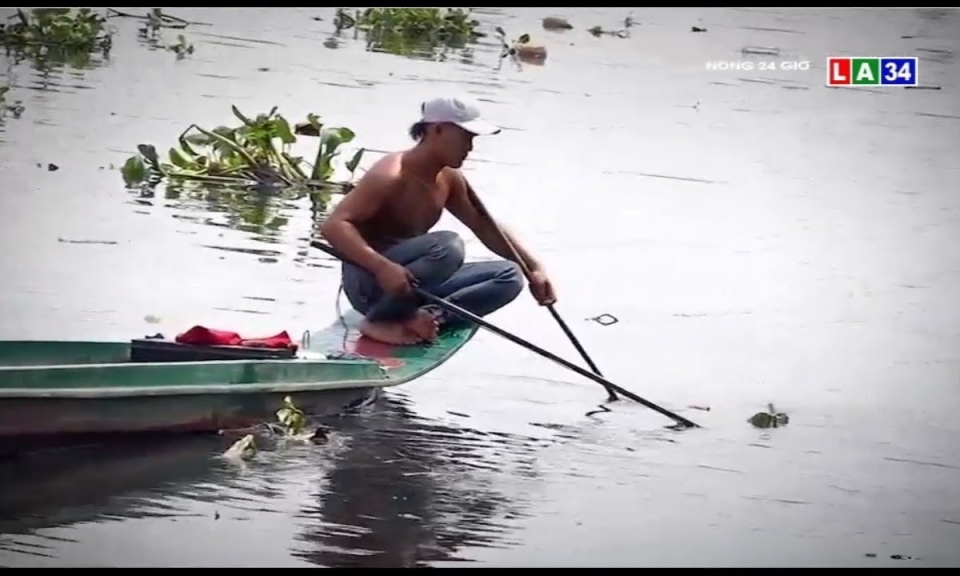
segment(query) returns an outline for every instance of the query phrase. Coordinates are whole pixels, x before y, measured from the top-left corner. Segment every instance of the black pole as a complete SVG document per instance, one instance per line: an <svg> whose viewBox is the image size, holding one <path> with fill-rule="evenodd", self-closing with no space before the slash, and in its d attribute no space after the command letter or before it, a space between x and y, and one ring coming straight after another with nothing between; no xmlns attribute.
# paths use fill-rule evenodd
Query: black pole
<svg viewBox="0 0 960 576"><path fill-rule="evenodd" d="M603 377L587 371L580 367L567 361L488 322L466 310L428 292L414 286L415 293L422 298L436 304L444 309L497 334L519 345L524 347L608 388L619 392L625 396L654 410L688 427L699 427L698 425L683 417L648 401L610 382ZM353 263L341 255L331 247L319 241L313 240L310 245L317 248L344 262Z"/></svg>
<svg viewBox="0 0 960 576"><path fill-rule="evenodd" d="M527 277L530 281L531 271L515 248L472 188L468 182L466 190L471 201L481 213L496 229L500 237L513 254L515 259ZM575 347L591 369L597 376L603 375L568 326L562 319L552 303L547 308ZM608 401L617 401L618 398L613 388L605 385L608 395Z"/></svg>

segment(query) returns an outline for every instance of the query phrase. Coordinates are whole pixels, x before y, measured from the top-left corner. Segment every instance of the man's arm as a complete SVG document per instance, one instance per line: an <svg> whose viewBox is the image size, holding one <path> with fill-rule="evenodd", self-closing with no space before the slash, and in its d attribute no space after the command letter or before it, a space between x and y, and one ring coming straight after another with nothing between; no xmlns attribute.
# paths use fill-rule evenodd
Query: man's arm
<svg viewBox="0 0 960 576"><path fill-rule="evenodd" d="M377 252L365 241L356 228L355 224L371 218L384 201L391 184L391 176L375 166L362 177L358 183L335 208L322 225L320 231L333 247L347 258L365 269L375 276L392 262Z"/></svg>
<svg viewBox="0 0 960 576"><path fill-rule="evenodd" d="M472 231L485 246L493 252L506 259L516 261L515 252L504 241L500 231L506 237L523 261L517 263L526 266L531 272L542 271L542 265L503 225L498 223L491 217L485 216L480 207L473 200L475 194L464 176L456 171L446 208Z"/></svg>

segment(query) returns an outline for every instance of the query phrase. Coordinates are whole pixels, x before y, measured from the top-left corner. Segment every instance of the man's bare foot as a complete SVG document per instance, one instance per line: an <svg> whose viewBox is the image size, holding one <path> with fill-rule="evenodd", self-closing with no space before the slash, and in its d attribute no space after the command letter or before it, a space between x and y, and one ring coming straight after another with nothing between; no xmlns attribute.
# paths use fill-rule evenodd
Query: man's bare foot
<svg viewBox="0 0 960 576"><path fill-rule="evenodd" d="M358 327L360 333L369 338L380 342L392 345L411 345L420 342L422 339L417 333L413 332L400 323L392 322L371 322L367 320L363 320Z"/></svg>
<svg viewBox="0 0 960 576"><path fill-rule="evenodd" d="M436 338L439 330L439 326L437 321L431 313L421 307L416 312L412 318L404 322L403 325L407 331L417 335L422 341L433 342Z"/></svg>

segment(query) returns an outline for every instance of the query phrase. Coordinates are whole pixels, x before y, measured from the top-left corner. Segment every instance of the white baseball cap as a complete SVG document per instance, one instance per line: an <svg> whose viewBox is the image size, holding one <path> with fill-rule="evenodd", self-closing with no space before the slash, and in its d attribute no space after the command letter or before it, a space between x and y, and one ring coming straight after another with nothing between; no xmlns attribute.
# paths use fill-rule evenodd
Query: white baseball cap
<svg viewBox="0 0 960 576"><path fill-rule="evenodd" d="M488 121L482 119L479 107L476 101L468 97L438 97L423 102L421 106L421 122L432 123L453 123L476 135L490 135L499 133L501 129Z"/></svg>

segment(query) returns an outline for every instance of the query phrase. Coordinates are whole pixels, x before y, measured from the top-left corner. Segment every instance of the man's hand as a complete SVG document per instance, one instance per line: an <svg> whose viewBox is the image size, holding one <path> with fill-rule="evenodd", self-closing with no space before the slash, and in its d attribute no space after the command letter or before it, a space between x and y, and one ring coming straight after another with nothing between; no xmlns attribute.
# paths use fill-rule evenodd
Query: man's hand
<svg viewBox="0 0 960 576"><path fill-rule="evenodd" d="M382 290L386 293L398 297L409 296L412 292L412 287L416 282L415 276L406 268L394 262L390 262L378 270L376 276L377 281Z"/></svg>
<svg viewBox="0 0 960 576"><path fill-rule="evenodd" d="M544 271L540 270L535 270L530 273L530 288L531 292L537 301L541 306L553 305L557 299L552 284Z"/></svg>

